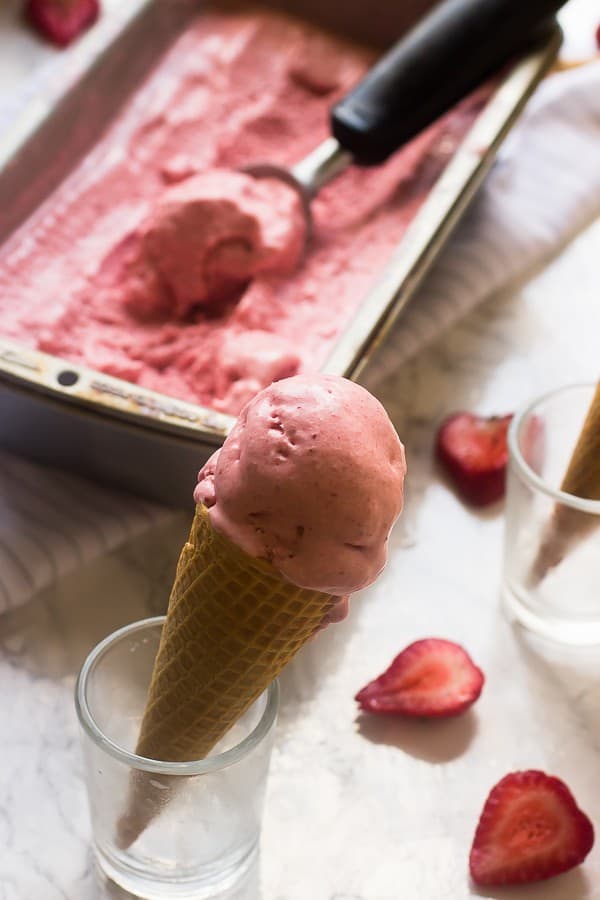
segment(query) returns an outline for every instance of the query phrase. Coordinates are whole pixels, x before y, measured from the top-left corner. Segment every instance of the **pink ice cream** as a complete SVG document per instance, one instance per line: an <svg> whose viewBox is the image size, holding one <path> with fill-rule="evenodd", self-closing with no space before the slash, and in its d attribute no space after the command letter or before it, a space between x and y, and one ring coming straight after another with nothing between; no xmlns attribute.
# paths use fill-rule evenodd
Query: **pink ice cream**
<svg viewBox="0 0 600 900"><path fill-rule="evenodd" d="M204 11L175 44L89 157L0 253L0 335L177 398L198 402L235 415L258 390L274 379L321 369L339 334L349 325L490 91L479 92L378 169L350 168L319 194L312 204L314 230L307 253L301 255L302 227L296 194L279 182L253 182L238 170L259 160L291 166L329 136L328 113L334 101L352 87L375 58L375 52L322 32L306 23L270 11L228 12Z"/></svg>
<svg viewBox="0 0 600 900"><path fill-rule="evenodd" d="M305 375L284 379L263 390L245 407L224 444L200 471L194 499L207 505L212 525L252 556L265 559L297 586L346 596L374 582L386 563L388 534L402 509L406 466L403 446L382 405L365 389L345 379L328 375Z"/></svg>
<svg viewBox="0 0 600 900"><path fill-rule="evenodd" d="M299 194L282 182L271 179L257 179L239 172L212 170L183 180L182 184L166 189L146 218L111 251L101 266L98 281L106 280L109 286L106 303L120 303L139 319L168 317L176 320L186 318L197 307L226 301L235 291L260 274L290 275L298 266L305 242L306 225Z"/></svg>

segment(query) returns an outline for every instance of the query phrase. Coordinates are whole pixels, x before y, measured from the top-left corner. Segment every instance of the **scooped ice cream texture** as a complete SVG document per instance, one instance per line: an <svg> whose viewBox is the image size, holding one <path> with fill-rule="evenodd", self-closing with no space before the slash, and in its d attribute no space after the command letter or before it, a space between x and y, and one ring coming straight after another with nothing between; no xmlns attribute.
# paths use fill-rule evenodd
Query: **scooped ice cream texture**
<svg viewBox="0 0 600 900"><path fill-rule="evenodd" d="M282 183L254 181L235 170L263 160L291 166L329 135L328 110L355 83L374 58L373 51L322 32L309 24L269 11L214 12L204 11L158 64L153 75L125 107L96 149L0 253L0 335L162 393L236 414L255 393L275 379L321 368L340 332L348 325L487 97L489 88L467 101L385 163L374 169L349 168L312 202L314 229L307 253L301 254L303 231L296 194Z"/></svg>
<svg viewBox="0 0 600 900"><path fill-rule="evenodd" d="M101 276L109 281L117 295L114 299L124 304L133 314L143 318L169 317L177 320L187 317L197 306L226 301L234 291L260 274L290 275L298 265L305 241L305 221L298 193L280 181L260 178L233 171L210 170L165 190L153 209L134 232L126 237L104 261Z"/></svg>
<svg viewBox="0 0 600 900"><path fill-rule="evenodd" d="M282 575L298 586L338 595L346 595L372 584L385 565L389 532L401 511L406 464L402 444L382 405L364 388L338 376L303 376L284 379L264 390L245 407L221 449L215 453L200 472L194 498L208 507L211 525L251 556L268 560Z"/></svg>

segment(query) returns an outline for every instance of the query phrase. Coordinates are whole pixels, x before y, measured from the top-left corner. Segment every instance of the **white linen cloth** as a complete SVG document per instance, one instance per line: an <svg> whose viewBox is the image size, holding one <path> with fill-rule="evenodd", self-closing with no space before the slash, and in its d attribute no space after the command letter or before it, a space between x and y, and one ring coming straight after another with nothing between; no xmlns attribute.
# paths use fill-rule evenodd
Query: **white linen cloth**
<svg viewBox="0 0 600 900"><path fill-rule="evenodd" d="M419 291L411 302L378 356L376 372L370 378L371 385L406 360L480 303L508 285L524 280L553 256L584 227L600 215L600 61L548 77L531 99L522 118L501 150L491 173Z"/></svg>
<svg viewBox="0 0 600 900"><path fill-rule="evenodd" d="M368 380L371 387L465 314L505 286L526 278L600 213L600 62L551 77L540 87L502 151L490 175L435 266L390 335ZM0 613L20 605L67 573L167 520L173 513L158 506L90 484L77 477L61 474L0 452Z"/></svg>

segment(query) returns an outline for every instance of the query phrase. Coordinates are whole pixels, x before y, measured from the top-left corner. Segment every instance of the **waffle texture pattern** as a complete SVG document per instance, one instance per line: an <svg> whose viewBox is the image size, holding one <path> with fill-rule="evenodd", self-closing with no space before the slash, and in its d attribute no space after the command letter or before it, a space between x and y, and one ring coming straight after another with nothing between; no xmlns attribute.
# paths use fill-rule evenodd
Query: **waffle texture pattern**
<svg viewBox="0 0 600 900"><path fill-rule="evenodd" d="M168 761L187 761L203 758L279 673L312 634L333 602L331 595L299 588L285 579L268 563L251 557L212 528L207 510L198 504L189 538L181 553L157 656L136 752L141 756Z"/></svg>

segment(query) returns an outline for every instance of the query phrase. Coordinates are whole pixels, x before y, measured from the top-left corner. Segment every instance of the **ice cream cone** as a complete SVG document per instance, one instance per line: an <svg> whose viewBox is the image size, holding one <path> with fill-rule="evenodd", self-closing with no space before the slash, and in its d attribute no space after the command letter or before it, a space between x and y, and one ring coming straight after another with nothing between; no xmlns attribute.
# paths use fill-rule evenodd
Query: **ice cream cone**
<svg viewBox="0 0 600 900"><path fill-rule="evenodd" d="M160 642L136 751L138 755L164 761L201 760L268 686L316 629L334 601L332 595L296 587L265 561L254 559L212 528L206 508L199 503L188 540L181 553ZM174 779L161 785L160 777L136 771L132 779L128 806L118 825L118 842L123 849L131 845L170 799Z"/></svg>
<svg viewBox="0 0 600 900"><path fill-rule="evenodd" d="M561 485L561 491L574 496L585 499L600 500L600 384L598 384L567 470ZM544 536L532 569L532 580L537 583L544 578L550 569L559 564L569 551L591 531L598 523L598 518L563 504L556 506L545 530Z"/></svg>

